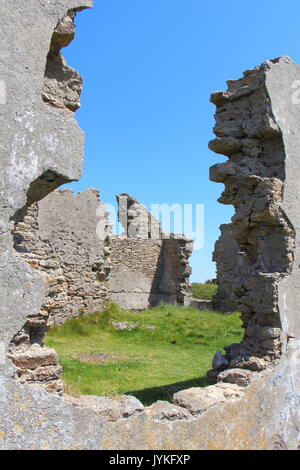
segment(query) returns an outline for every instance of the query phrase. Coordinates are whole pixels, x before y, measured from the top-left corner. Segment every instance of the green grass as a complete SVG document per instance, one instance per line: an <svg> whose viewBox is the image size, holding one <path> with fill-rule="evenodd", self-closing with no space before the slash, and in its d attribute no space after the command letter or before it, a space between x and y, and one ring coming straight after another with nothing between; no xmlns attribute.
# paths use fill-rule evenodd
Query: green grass
<svg viewBox="0 0 300 470"><path fill-rule="evenodd" d="M58 327L52 327L46 337L46 345L53 348L58 352L60 363L63 368L63 380L67 390L80 394L91 394L105 396L123 394L132 394L138 398L146 405L150 404L159 399L169 400L175 392L193 386L208 386L205 376L206 372L210 367L213 354L224 346L241 340L242 336L241 322L238 313L224 315L209 311L200 312L196 309L165 305L140 313L123 312L117 305L111 305L106 311L73 319ZM138 322L139 326L133 330L118 331L113 328L110 321L121 321ZM97 364L85 362L78 354L107 355L108 359ZM144 326L155 326L155 329L148 329Z"/></svg>
<svg viewBox="0 0 300 470"><path fill-rule="evenodd" d="M205 300L211 300L212 298L215 294L217 290L217 284L211 283L204 284L196 283L192 283L192 291L193 297L198 299Z"/></svg>

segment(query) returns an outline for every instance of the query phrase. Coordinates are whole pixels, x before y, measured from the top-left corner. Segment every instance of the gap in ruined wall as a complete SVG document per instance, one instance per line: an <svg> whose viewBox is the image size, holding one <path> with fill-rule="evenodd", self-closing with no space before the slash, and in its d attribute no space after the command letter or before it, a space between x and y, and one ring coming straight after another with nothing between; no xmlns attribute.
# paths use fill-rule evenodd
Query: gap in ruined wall
<svg viewBox="0 0 300 470"><path fill-rule="evenodd" d="M46 308L37 314L28 317L24 326L14 337L11 343L8 355L12 360L17 368L18 377L21 381L34 385L42 386L48 392L62 393L62 385L59 378L61 371L55 351L44 347L43 338L46 331L49 312ZM60 52L61 47L65 47L74 37L73 13L69 12L67 16L59 23L52 37L50 49L47 59L43 95L43 100L48 104L64 111L75 111L79 106L79 98L82 83L81 79L75 71L67 66ZM190 248L186 249L186 239L173 238L165 239L160 238L158 260L150 290L150 304L155 305L162 301L183 304L185 295L182 288L186 289L190 272L187 268L187 260L190 254ZM36 202L41 200L59 186L67 182L65 178L49 169L35 181L31 185L28 191L26 208L21 209L12 220L26 231L30 221L34 220L33 214L36 209ZM170 267L166 270L166 265L170 265L173 258L181 261L176 277L181 278L181 287L173 292L168 291L170 282L169 275L165 276L165 271L172 271ZM28 256L27 261L34 269L38 269L36 261L30 258L31 251L22 245L26 239L18 230L14 232L15 242L14 247L19 256ZM147 225L144 239L149 242L150 238L149 226L151 217L147 212ZM35 243L29 230L27 234L30 242ZM100 274L99 280L103 280L107 277L104 272L104 277ZM95 266L92 271L97 274L99 268ZM48 298L54 297L55 294L50 292Z"/></svg>
<svg viewBox="0 0 300 470"><path fill-rule="evenodd" d="M78 101L77 96L81 83L77 80L74 88L67 86L67 91L65 82L75 77L74 74L65 68L65 64L60 54L57 50L53 49L49 54L47 62L47 68L45 76L45 83L43 97L45 101L53 106L63 109L73 111L77 109ZM55 181L58 176L50 172L46 172L35 185L30 188L28 199L29 208L33 202L37 200L38 196L38 192L37 188L41 182L46 182L46 190L44 195L51 191L51 184L56 187ZM41 352L39 349L39 354L33 357L27 353L20 356L15 357L16 364L25 369L28 365L37 360L41 362ZM52 379L57 372L54 369L58 366L55 359L49 353L43 356L42 363L38 361L38 365L42 367L48 367L52 368L46 371L52 374ZM33 328L29 333L26 344L32 344L33 341L38 347L42 346L41 335L42 328ZM39 371L35 370L33 373L26 371L30 384L30 378L33 383L36 376L39 380L45 371L38 367ZM63 28L63 32L70 27L70 20L67 19ZM24 329L19 336L26 336L28 330ZM20 346L21 342L18 337L16 341L17 346ZM147 226L147 239L149 239L149 230ZM65 33L60 33L60 41ZM167 243L164 241L164 249ZM67 36L73 35L69 32ZM58 184L63 184L63 180ZM73 21L70 15L68 17ZM49 389L47 391L55 391ZM154 283L151 288L152 291Z"/></svg>

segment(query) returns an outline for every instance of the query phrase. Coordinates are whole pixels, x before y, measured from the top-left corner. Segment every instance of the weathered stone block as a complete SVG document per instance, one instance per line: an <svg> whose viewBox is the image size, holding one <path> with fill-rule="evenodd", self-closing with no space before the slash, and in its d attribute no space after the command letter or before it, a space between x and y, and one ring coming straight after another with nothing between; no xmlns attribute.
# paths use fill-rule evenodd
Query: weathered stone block
<svg viewBox="0 0 300 470"><path fill-rule="evenodd" d="M193 416L198 416L212 407L226 402L226 400L234 400L242 397L244 390L237 385L228 383L224 384L220 383L220 384L213 385L203 388L192 388L178 392L173 397L173 402L179 406L187 409Z"/></svg>
<svg viewBox="0 0 300 470"><path fill-rule="evenodd" d="M88 409L92 410L107 420L112 422L123 418L127 418L135 414L143 411L144 407L142 403L134 397L127 395L116 396L111 398L107 397L84 395L78 398L69 396L64 397L66 401L77 407Z"/></svg>

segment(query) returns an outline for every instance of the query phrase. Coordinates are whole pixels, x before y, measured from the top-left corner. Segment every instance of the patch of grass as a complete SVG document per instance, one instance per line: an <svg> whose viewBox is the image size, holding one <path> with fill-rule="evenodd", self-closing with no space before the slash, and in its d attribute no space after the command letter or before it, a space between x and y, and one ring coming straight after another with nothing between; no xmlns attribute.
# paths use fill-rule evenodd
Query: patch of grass
<svg viewBox="0 0 300 470"><path fill-rule="evenodd" d="M61 326L52 327L46 337L46 345L53 348L58 352L60 363L63 368L63 380L72 394L89 394L105 396L123 394L133 394L147 405L159 399L168 401L175 392L188 387L208 385L205 377L206 371L210 368L213 355L217 349L222 350L222 346L241 341L243 333L238 313L224 315L210 311L199 311L193 308L164 305L138 314L122 310L117 306L112 304L107 310L70 320ZM107 359L98 363L85 362L77 358L81 355L106 355ZM131 330L116 330L111 322L123 322L138 323L137 327Z"/></svg>
<svg viewBox="0 0 300 470"><path fill-rule="evenodd" d="M216 293L217 289L217 284L213 283L207 283L203 284L199 283L193 283L191 284L192 288L192 291L193 297L198 299L205 300L212 300L213 297Z"/></svg>

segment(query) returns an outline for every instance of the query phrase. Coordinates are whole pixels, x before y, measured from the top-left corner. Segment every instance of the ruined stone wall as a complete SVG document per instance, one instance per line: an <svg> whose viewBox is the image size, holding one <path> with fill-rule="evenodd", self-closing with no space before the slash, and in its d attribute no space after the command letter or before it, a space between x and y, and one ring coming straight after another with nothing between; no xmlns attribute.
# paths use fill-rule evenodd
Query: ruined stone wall
<svg viewBox="0 0 300 470"><path fill-rule="evenodd" d="M80 97L82 89L82 77L72 68L68 66L61 52L62 48L68 46L75 36L75 26L74 21L76 14L76 10L70 9L67 14L58 24L52 36L50 47L47 57L42 95L42 100L52 106L61 109L73 112L80 108Z"/></svg>
<svg viewBox="0 0 300 470"><path fill-rule="evenodd" d="M42 307L41 314L49 317L48 324L61 324L66 320L84 313L88 314L106 307L110 297L108 281L109 273L109 226L106 217L105 205L99 202L99 193L95 190L91 189L75 195L71 190L63 189L52 193L42 200L19 213L13 229L14 247L19 257L30 264L35 269L39 271L46 285L46 297ZM104 224L105 235L101 241L97 234L97 226L100 222Z"/></svg>
<svg viewBox="0 0 300 470"><path fill-rule="evenodd" d="M300 197L299 181L300 115L298 100L292 101L295 85L300 81L300 67L285 59L265 63L253 72L247 72L241 82L229 83L230 92L213 94L213 99L228 105L244 95L243 111L229 119L232 132L236 124L253 119L251 126L241 125L248 136L255 127L262 129L252 137L264 138L261 153L241 164L243 159L212 171L220 175L225 168L227 193L225 199L236 205L237 240L248 264L250 277L242 282L243 293L239 299L246 324L259 325L265 322L269 332L280 323L282 345L280 362L270 377L255 381L240 395L240 388L228 388L218 384L208 389L192 389L174 399L178 405L157 403L153 410L141 410L129 418L110 422L94 408L75 407L59 397L15 380L13 364L5 356L12 337L22 328L28 316L39 312L43 301L43 283L39 272L15 254L10 222L28 201L36 202L64 181L79 178L81 169L82 136L70 112L42 102L42 94L46 62L52 35L60 19L65 18L68 10L92 5L89 1L68 0L26 1L7 0L0 3L0 45L3 52L0 63L0 76L7 84L7 104L0 106L1 185L0 190L0 295L0 449L7 449L198 449L297 449L299 444L300 370L300 324L298 310L300 302L300 267L299 240L300 222L298 204ZM266 174L244 175L255 166ZM260 98L253 107L251 95L260 90ZM236 180L228 180L228 171L235 172ZM250 198L251 209L248 219L242 216L247 213ZM278 172L272 159L279 157ZM234 139L229 148L239 148ZM293 260L289 259L288 253L293 253ZM245 230L241 229L245 219Z"/></svg>
<svg viewBox="0 0 300 470"><path fill-rule="evenodd" d="M54 324L60 324L69 319L84 314L90 314L107 307L110 300L110 294L108 282L109 270L109 228L105 206L99 202L99 193L91 189L75 195L71 190L66 189L53 192L41 201L23 209L15 215L12 233L14 238L14 248L17 256L28 264L40 274L44 282L45 299L39 313L29 315L24 326L13 338L9 348L9 356L16 366L19 380L42 386L49 392L62 392L60 378L61 371L55 351L44 347L43 340L47 329ZM97 233L97 224L101 224L103 235L101 240Z"/></svg>
<svg viewBox="0 0 300 470"><path fill-rule="evenodd" d="M110 284L112 295L112 301L119 304L122 308L136 310L143 310L162 302L184 304L184 299L190 292L189 278L191 271L188 261L192 253L193 243L182 235L164 234L158 221L149 213L147 209L134 198L127 194L122 194L116 197L119 203L119 218L126 232L120 236L111 238L111 269Z"/></svg>
<svg viewBox="0 0 300 470"><path fill-rule="evenodd" d="M112 301L125 309L139 310L148 309L150 302L150 298L156 276L162 269L162 261L161 257L162 245L162 240L140 239L121 238L112 238L111 243L111 274L110 283L112 294Z"/></svg>
<svg viewBox="0 0 300 470"><path fill-rule="evenodd" d="M15 256L11 234L11 220L26 204L30 204L42 198L62 183L78 179L81 173L83 137L71 111L46 104L42 99L47 58L51 45L54 32L69 10L91 6L91 1L87 0L79 3L74 0L44 2L29 0L25 4L9 0L1 3L1 24L0 43L3 54L0 65L0 76L6 91L5 102L0 105L1 134L1 166L2 174L0 210L1 229L1 243L0 250L2 254L0 289L2 300L0 310L0 338L1 364L6 363L3 356L14 334L24 326L26 316L39 312L43 297L43 283L38 273Z"/></svg>
<svg viewBox="0 0 300 470"><path fill-rule="evenodd" d="M233 204L236 211L231 224L222 226L222 235L217 243L214 256L217 262L219 290L214 302L220 300L221 307L231 306L242 312L241 316L245 333L243 344L226 347L226 356L229 366L228 372L223 372L222 377L245 375L240 369L255 371L264 370L279 359L282 345L280 312L278 302L278 284L292 273L295 254L295 229L282 207L284 193L286 153L282 131L271 107L271 101L266 82L266 75L269 69L292 64L289 58L282 58L264 64L252 71L245 72L243 79L228 82L228 89L226 93L219 92L212 94L211 101L217 105L215 133L218 137L209 143L210 149L228 156L228 162L211 167L211 180L224 183L225 189L219 201L225 204Z"/></svg>
<svg viewBox="0 0 300 470"><path fill-rule="evenodd" d="M80 6L72 1L43 3L30 0L26 5L26 13L23 6L9 1L1 6L1 15L4 25L1 29L6 38L1 37L1 45L7 52L0 65L1 79L5 81L6 101L1 107L1 125L6 137L1 144L3 179L1 194L1 225L4 230L2 240L6 247L3 252L6 258L1 270L1 293L3 301L0 313L0 319L7 327L0 326L0 363L5 366L5 348L8 358L15 360L14 376L23 382L41 384L47 391L62 393L62 385L59 379L61 372L56 352L43 346L43 339L50 310L49 304L58 301L58 292L54 300L53 287L59 291L59 267L53 249L47 241L43 242L38 235L38 207L36 203L61 184L79 178L81 171L83 138L72 113L80 106L82 79L73 69L66 65L60 50L70 43L75 33L74 19L78 10L91 6L91 1L83 2ZM42 306L45 291L41 273L48 270L46 282L47 300ZM35 31L31 37L26 36L33 27ZM14 10L14 21L7 20ZM9 323L6 318L12 313ZM21 222L16 229L16 221ZM58 66L52 67L55 61Z"/></svg>
<svg viewBox="0 0 300 470"><path fill-rule="evenodd" d="M189 281L190 271L188 260L192 251L192 242L184 238L164 240L140 239L120 238L111 238L111 272L110 285L112 293L112 301L118 304L124 309L143 310L161 303L176 303L183 305L185 296L189 295L190 291Z"/></svg>

